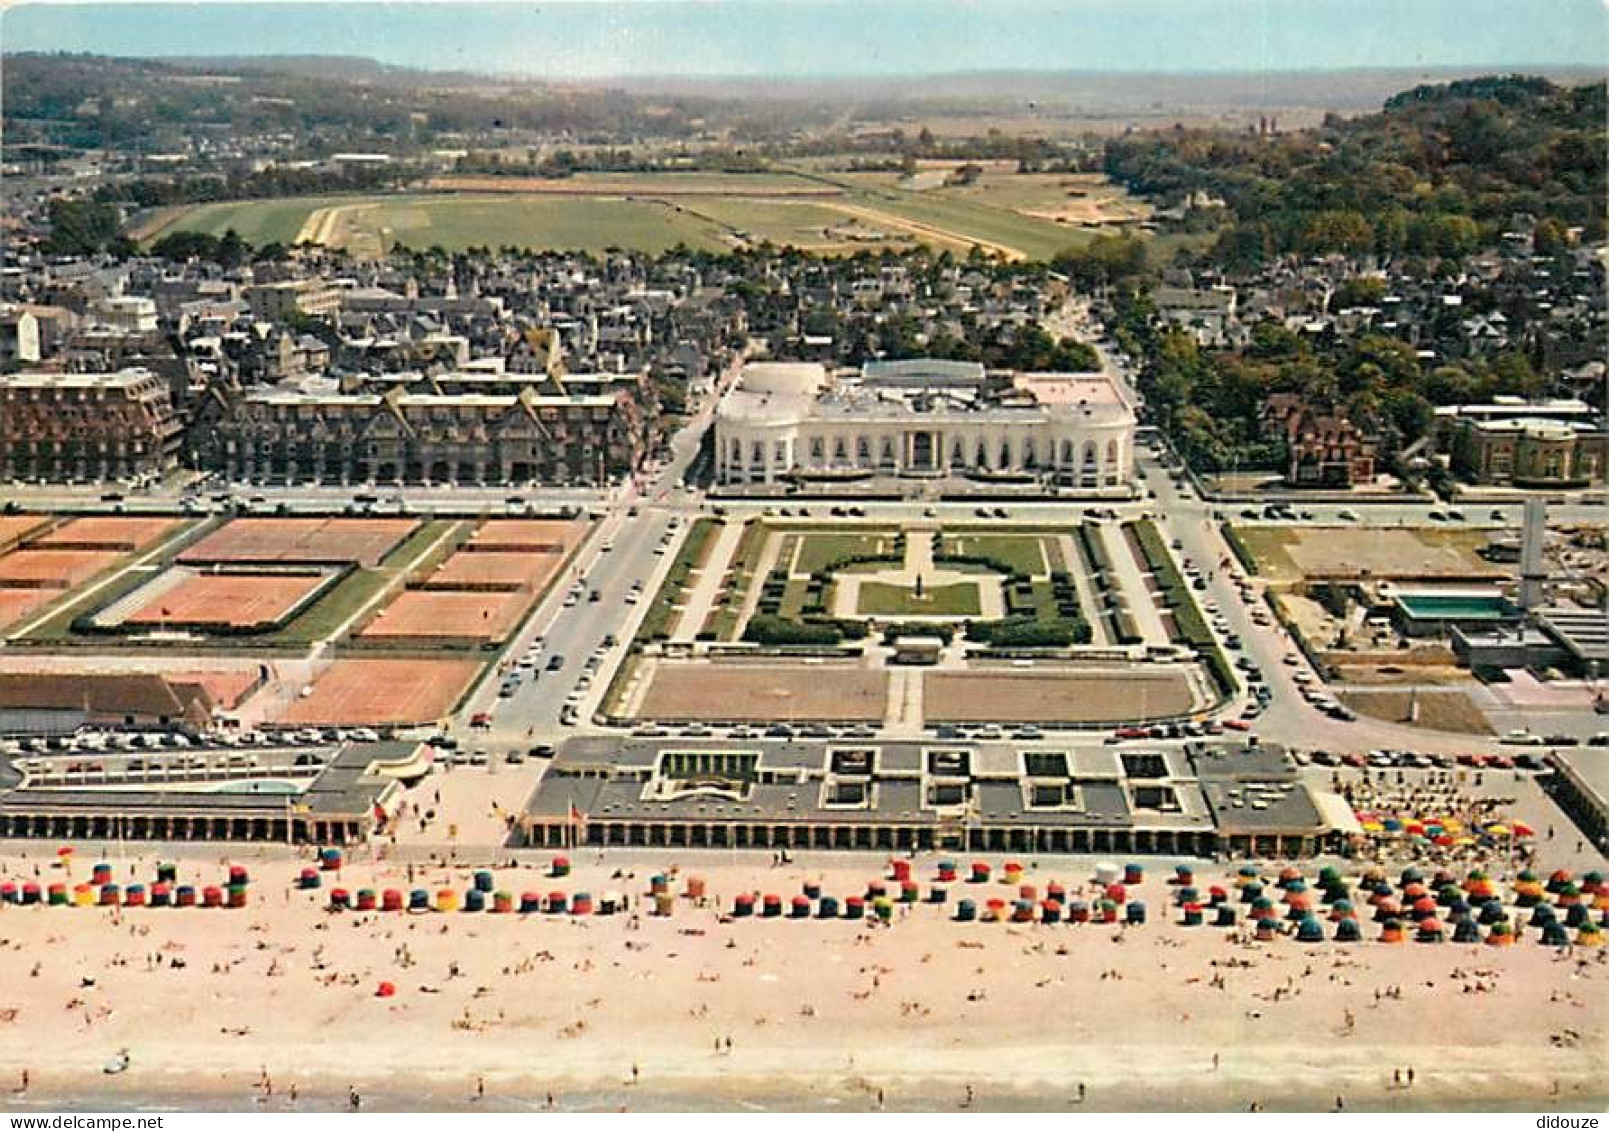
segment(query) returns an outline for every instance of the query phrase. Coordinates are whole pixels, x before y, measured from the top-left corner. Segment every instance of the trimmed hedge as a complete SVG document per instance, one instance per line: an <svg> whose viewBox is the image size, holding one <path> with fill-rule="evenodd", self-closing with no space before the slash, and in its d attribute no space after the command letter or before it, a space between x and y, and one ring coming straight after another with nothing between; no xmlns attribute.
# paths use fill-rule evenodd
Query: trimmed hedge
<svg viewBox="0 0 1609 1131"><path fill-rule="evenodd" d="M1060 620L1044 620L1025 618L1014 618L995 622L968 622L967 637L997 647L1031 648L1035 647L1056 648L1088 643L1091 638L1090 628L1086 623Z"/></svg>

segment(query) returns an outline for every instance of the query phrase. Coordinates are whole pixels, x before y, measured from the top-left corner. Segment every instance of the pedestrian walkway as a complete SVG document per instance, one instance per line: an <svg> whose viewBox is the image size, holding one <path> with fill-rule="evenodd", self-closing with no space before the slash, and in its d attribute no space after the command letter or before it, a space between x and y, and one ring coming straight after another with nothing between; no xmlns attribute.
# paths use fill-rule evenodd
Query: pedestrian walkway
<svg viewBox="0 0 1609 1131"><path fill-rule="evenodd" d="M1147 572L1141 568L1123 533L1122 526L1115 524L1100 524L1096 528L1112 565L1120 591L1126 599L1127 608L1144 643L1148 646L1167 646L1170 641L1155 601L1146 585Z"/></svg>
<svg viewBox="0 0 1609 1131"><path fill-rule="evenodd" d="M1086 572L1083 556L1071 535L1061 534L1056 537L1056 544L1078 597L1079 601L1091 630L1091 645L1098 647L1110 646L1112 642L1098 598Z"/></svg>
<svg viewBox="0 0 1609 1131"><path fill-rule="evenodd" d="M697 571L697 580L687 595L680 618L670 638L675 641L692 641L701 630L719 593L725 574L725 568L732 556L745 528L744 523L728 522L723 525L706 554L703 565Z"/></svg>

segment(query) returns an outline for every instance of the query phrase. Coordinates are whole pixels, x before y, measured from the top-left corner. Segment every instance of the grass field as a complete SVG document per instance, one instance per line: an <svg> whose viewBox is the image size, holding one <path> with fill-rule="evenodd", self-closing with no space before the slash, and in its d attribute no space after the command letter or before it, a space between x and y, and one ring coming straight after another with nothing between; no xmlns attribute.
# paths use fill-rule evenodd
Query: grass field
<svg viewBox="0 0 1609 1131"><path fill-rule="evenodd" d="M599 253L609 248L628 248L659 254L680 243L703 250L721 250L728 247L716 226L677 206L655 201L578 197L492 196L486 197L400 198L365 208L349 220L348 240L366 233L382 239L387 246L394 243L421 250L436 244L453 251L478 245L513 246Z"/></svg>
<svg viewBox="0 0 1609 1131"><path fill-rule="evenodd" d="M812 574L847 556L891 553L892 533L812 532L803 535L797 557L792 568L794 574Z"/></svg>
<svg viewBox="0 0 1609 1131"><path fill-rule="evenodd" d="M367 198L355 196L334 197L301 197L271 200L255 200L202 205L188 210L170 210L163 225L147 230L142 229L144 240L154 240L170 231L194 231L220 236L231 227L245 240L255 245L277 242L288 245L295 240L303 224L316 209L362 203Z"/></svg>
<svg viewBox="0 0 1609 1131"><path fill-rule="evenodd" d="M585 172L562 178L543 177L450 175L431 178L422 187L433 191L525 194L530 193L577 196L637 195L674 196L775 196L830 195L834 190L814 179L786 171L750 173L703 171L677 172Z"/></svg>
<svg viewBox="0 0 1609 1131"><path fill-rule="evenodd" d="M457 250L479 245L597 252L615 247L658 253L680 242L704 250L722 250L763 241L829 254L921 243L965 254L973 245L1012 258L1043 259L1090 239L1090 229L1028 213L1109 210L1127 215L1136 208L1110 185L1068 190L1088 178L1009 175L992 171L973 186L903 189L894 174L829 174L806 176L782 171L755 175L685 173L584 175L559 181L530 178L438 178L425 184L426 191L384 196L330 196L218 203L150 212L135 229L147 242L175 229L221 234L231 227L251 243L292 242L309 235L363 255L376 255L389 245Z"/></svg>
<svg viewBox="0 0 1609 1131"><path fill-rule="evenodd" d="M971 582L926 586L921 597L916 596L915 588L868 581L859 586L856 611L863 616L909 617L930 616L972 617L981 614L981 604L977 585Z"/></svg>
<svg viewBox="0 0 1609 1131"><path fill-rule="evenodd" d="M769 242L778 246L790 246L821 254L853 253L863 248L908 248L920 242L915 236L899 233L885 233L889 238L878 241L852 238L853 233L867 234L875 225L847 214L830 204L808 199L763 199L727 197L680 201L677 206L681 210L708 220L725 230L729 236L747 243Z"/></svg>
<svg viewBox="0 0 1609 1131"><path fill-rule="evenodd" d="M1237 539L1252 558L1258 574L1277 582L1293 582L1312 577L1420 577L1425 578L1504 577L1506 572L1481 558L1477 553L1490 539L1482 530L1437 528L1397 528L1360 530L1353 528L1236 525L1232 528Z"/></svg>
<svg viewBox="0 0 1609 1131"><path fill-rule="evenodd" d="M1001 535L946 535L941 546L945 551L968 555L987 556L1011 567L1013 571L1031 576L1046 576L1047 570L1041 537L1033 536Z"/></svg>

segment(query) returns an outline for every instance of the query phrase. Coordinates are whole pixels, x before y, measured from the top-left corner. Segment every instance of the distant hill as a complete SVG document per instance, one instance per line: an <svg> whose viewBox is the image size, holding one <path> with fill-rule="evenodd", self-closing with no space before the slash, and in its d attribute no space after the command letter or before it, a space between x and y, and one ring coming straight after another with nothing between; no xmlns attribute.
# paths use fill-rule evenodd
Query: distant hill
<svg viewBox="0 0 1609 1131"><path fill-rule="evenodd" d="M1484 77L1418 86L1390 97L1380 112L1352 118L1331 117L1316 129L1274 134L1204 130L1154 131L1111 140L1106 147L1106 171L1133 191L1170 202L1199 191L1224 199L1234 218L1218 239L1219 258L1229 266L1248 267L1285 252L1454 258L1495 242L1517 214L1538 219L1554 243L1564 228L1582 227L1588 240L1603 239L1605 166L1603 124L1609 114L1609 89L1602 80L1568 87L1539 76Z"/></svg>
<svg viewBox="0 0 1609 1131"><path fill-rule="evenodd" d="M1389 97L1414 86L1492 74L1490 65L1453 68L1377 69L1290 72L1272 71L1206 74L1090 71L1034 72L963 72L887 78L831 77L790 79L653 77L622 77L597 84L636 93L675 94L716 98L750 98L796 100L976 101L1045 102L1085 109L1262 107L1291 106L1350 113L1378 110ZM1561 83L1580 83L1604 78L1609 72L1605 69L1559 68L1530 71Z"/></svg>

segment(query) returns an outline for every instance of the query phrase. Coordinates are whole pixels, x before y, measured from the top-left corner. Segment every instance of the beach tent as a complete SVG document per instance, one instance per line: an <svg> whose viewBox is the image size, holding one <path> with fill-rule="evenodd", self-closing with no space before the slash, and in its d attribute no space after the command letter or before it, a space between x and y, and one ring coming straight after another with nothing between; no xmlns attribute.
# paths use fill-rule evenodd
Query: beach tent
<svg viewBox="0 0 1609 1131"><path fill-rule="evenodd" d="M1309 914L1300 921L1297 928L1297 941L1305 943L1319 943L1324 941L1325 937L1321 922L1316 916Z"/></svg>
<svg viewBox="0 0 1609 1131"><path fill-rule="evenodd" d="M1361 941L1361 929L1357 920L1352 918L1343 918L1336 923L1334 939L1338 942L1345 943L1355 943Z"/></svg>

